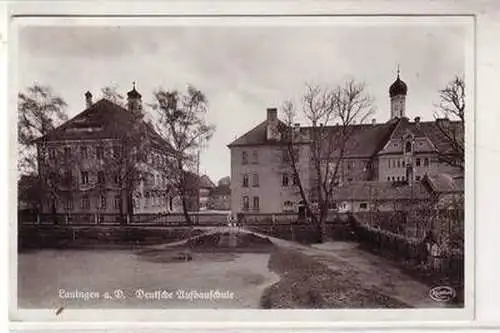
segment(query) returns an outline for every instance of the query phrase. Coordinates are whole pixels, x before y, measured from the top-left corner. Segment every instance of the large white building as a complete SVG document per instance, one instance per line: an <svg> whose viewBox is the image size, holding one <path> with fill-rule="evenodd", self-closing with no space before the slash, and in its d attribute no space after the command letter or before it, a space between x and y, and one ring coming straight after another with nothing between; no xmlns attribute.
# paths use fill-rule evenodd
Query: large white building
<svg viewBox="0 0 500 333"><path fill-rule="evenodd" d="M179 204L169 178L169 160L172 155L170 145L140 116L142 109L141 96L134 87L128 94L127 109L106 99L102 99L94 103L90 91L85 94L86 106L85 110L44 136L37 140L38 162L39 173L42 189L42 213L60 214L109 213L117 214L156 213L175 210Z"/></svg>

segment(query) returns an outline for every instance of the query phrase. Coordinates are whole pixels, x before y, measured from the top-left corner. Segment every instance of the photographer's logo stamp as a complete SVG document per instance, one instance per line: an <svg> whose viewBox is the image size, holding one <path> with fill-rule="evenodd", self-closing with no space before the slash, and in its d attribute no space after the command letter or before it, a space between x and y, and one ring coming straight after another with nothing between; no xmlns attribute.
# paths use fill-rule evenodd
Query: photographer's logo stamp
<svg viewBox="0 0 500 333"><path fill-rule="evenodd" d="M442 303L446 303L452 301L456 296L456 292L454 288L447 286L439 286L432 288L429 292L429 297L435 301L438 302Z"/></svg>

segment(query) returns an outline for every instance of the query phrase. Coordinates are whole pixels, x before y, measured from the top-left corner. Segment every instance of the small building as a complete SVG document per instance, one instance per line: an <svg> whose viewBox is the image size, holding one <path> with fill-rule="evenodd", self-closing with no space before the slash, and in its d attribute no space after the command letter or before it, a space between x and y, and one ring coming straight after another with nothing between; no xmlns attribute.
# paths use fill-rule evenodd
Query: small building
<svg viewBox="0 0 500 333"><path fill-rule="evenodd" d="M426 204L430 204L432 197L430 193L422 182L416 182L411 185L405 182L391 182L366 181L362 182L354 182L345 184L337 187L333 190L330 208L333 211L337 211L342 213L349 212L367 212L372 210L381 211L397 211L406 210L411 207L421 206Z"/></svg>
<svg viewBox="0 0 500 333"><path fill-rule="evenodd" d="M228 211L230 210L231 190L230 185L226 184L220 184L211 190L208 207L211 210L219 210Z"/></svg>

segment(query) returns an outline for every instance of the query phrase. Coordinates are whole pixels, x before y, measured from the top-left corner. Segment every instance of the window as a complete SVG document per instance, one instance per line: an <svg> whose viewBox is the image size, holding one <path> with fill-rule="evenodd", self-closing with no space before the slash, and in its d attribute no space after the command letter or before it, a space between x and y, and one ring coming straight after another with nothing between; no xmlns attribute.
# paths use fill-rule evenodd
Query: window
<svg viewBox="0 0 500 333"><path fill-rule="evenodd" d="M287 174L283 174L282 177L282 186L285 187L289 186L289 178Z"/></svg>
<svg viewBox="0 0 500 333"><path fill-rule="evenodd" d="M97 178L98 185L99 184L105 184L105 175L103 171L98 171Z"/></svg>
<svg viewBox="0 0 500 333"><path fill-rule="evenodd" d="M329 209L334 210L338 209L337 208L337 203L335 202L330 202L329 205Z"/></svg>
<svg viewBox="0 0 500 333"><path fill-rule="evenodd" d="M253 199L253 209L255 210L259 210L260 208L260 201L258 196L254 196Z"/></svg>
<svg viewBox="0 0 500 333"><path fill-rule="evenodd" d="M104 195L100 195L98 199L99 200L98 203L98 208L101 209L105 209L106 207L106 197Z"/></svg>
<svg viewBox="0 0 500 333"><path fill-rule="evenodd" d="M69 160L71 157L71 151L70 147L64 147L64 156L66 160Z"/></svg>
<svg viewBox="0 0 500 333"><path fill-rule="evenodd" d="M388 168L391 168L391 160L386 161L388 162Z"/></svg>
<svg viewBox="0 0 500 333"><path fill-rule="evenodd" d="M118 194L116 197L115 195L114 202L114 208L116 209L120 209L121 202L121 198Z"/></svg>
<svg viewBox="0 0 500 333"><path fill-rule="evenodd" d="M282 151L282 155L281 160L282 158L282 163L286 163L290 162L290 156L288 150L289 149L283 149Z"/></svg>
<svg viewBox="0 0 500 333"><path fill-rule="evenodd" d="M403 169L405 166L405 161L403 159L402 164Z"/></svg>
<svg viewBox="0 0 500 333"><path fill-rule="evenodd" d="M89 175L87 171L82 171L81 174L81 184L84 185L88 185L89 183Z"/></svg>
<svg viewBox="0 0 500 333"><path fill-rule="evenodd" d="M248 187L249 183L248 175L243 175L243 181L242 186L244 187Z"/></svg>
<svg viewBox="0 0 500 333"><path fill-rule="evenodd" d="M70 186L72 182L72 174L70 170L66 171L65 170L64 180L67 186Z"/></svg>
<svg viewBox="0 0 500 333"><path fill-rule="evenodd" d="M56 159L56 149L54 148L50 148L49 151L49 158L53 160Z"/></svg>
<svg viewBox="0 0 500 333"><path fill-rule="evenodd" d="M258 164L258 151L256 150L255 149L252 153L252 163L254 164Z"/></svg>
<svg viewBox="0 0 500 333"><path fill-rule="evenodd" d="M82 146L81 148L80 146L80 151L81 159L85 160L88 159L88 147L84 146Z"/></svg>
<svg viewBox="0 0 500 333"><path fill-rule="evenodd" d="M83 195L85 196L82 196L81 201L81 206L80 204L81 209L90 209L90 203L89 199L87 195Z"/></svg>
<svg viewBox="0 0 500 333"><path fill-rule="evenodd" d="M388 175L387 180L388 181L390 181L390 177Z"/></svg>
<svg viewBox="0 0 500 333"><path fill-rule="evenodd" d="M119 174L117 173L115 173L113 177L113 180L114 184L119 184Z"/></svg>
<svg viewBox="0 0 500 333"><path fill-rule="evenodd" d="M422 178L420 176L416 176L416 180L418 181Z"/></svg>
<svg viewBox="0 0 500 333"><path fill-rule="evenodd" d="M294 174L292 178L292 182L294 186L298 186L299 184L299 178L298 176Z"/></svg>
<svg viewBox="0 0 500 333"><path fill-rule="evenodd" d="M67 198L65 202L65 206L66 210L73 210L73 199L71 198Z"/></svg>
<svg viewBox="0 0 500 333"><path fill-rule="evenodd" d="M421 164L421 162L420 158L417 158L416 161L416 165L418 168Z"/></svg>
<svg viewBox="0 0 500 333"><path fill-rule="evenodd" d="M397 160L397 167L400 168L401 166L401 161L399 160Z"/></svg>
<svg viewBox="0 0 500 333"><path fill-rule="evenodd" d="M395 181L395 177L393 175L392 179L393 183Z"/></svg>
<svg viewBox="0 0 500 333"><path fill-rule="evenodd" d="M242 164L244 165L248 164L248 153L245 151L243 151L242 154Z"/></svg>
<svg viewBox="0 0 500 333"><path fill-rule="evenodd" d="M360 209L366 209L367 207L367 203L360 203Z"/></svg>
<svg viewBox="0 0 500 333"><path fill-rule="evenodd" d="M400 177L398 175L397 179L398 183L400 181Z"/></svg>
<svg viewBox="0 0 500 333"><path fill-rule="evenodd" d="M406 153L410 153L411 151L412 146L410 141L408 141L407 143L406 141L405 151Z"/></svg>
<svg viewBox="0 0 500 333"><path fill-rule="evenodd" d="M249 209L249 197L247 196L243 196L243 211L248 211Z"/></svg>
<svg viewBox="0 0 500 333"><path fill-rule="evenodd" d="M121 148L118 146L114 146L112 149L113 153L113 157L116 158L120 158L121 156Z"/></svg>
<svg viewBox="0 0 500 333"><path fill-rule="evenodd" d="M102 160L104 155L103 147L101 146L97 146L96 149L96 157L98 160Z"/></svg>
<svg viewBox="0 0 500 333"><path fill-rule="evenodd" d="M350 170L351 170L351 165L352 167L351 163L352 165L351 161L347 161L346 163L347 165L347 169Z"/></svg>
<svg viewBox="0 0 500 333"><path fill-rule="evenodd" d="M253 177L253 187L259 187L259 178L258 174L254 174Z"/></svg>
<svg viewBox="0 0 500 333"><path fill-rule="evenodd" d="M424 166L429 166L429 160L430 159L426 158L424 160Z"/></svg>

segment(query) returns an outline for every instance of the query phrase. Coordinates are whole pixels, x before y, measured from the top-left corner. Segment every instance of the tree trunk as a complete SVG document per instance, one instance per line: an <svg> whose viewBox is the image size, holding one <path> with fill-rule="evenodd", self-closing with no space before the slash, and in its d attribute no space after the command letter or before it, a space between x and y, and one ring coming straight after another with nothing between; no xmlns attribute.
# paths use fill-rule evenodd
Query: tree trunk
<svg viewBox="0 0 500 333"><path fill-rule="evenodd" d="M55 199L52 199L51 206L52 219L54 224L56 225L59 224L57 219L57 215L55 203Z"/></svg>
<svg viewBox="0 0 500 333"><path fill-rule="evenodd" d="M186 222L190 227L192 224L191 218L190 218L188 210L187 199L185 193L182 193L182 202L183 212Z"/></svg>
<svg viewBox="0 0 500 333"><path fill-rule="evenodd" d="M126 223L126 219L124 215L123 202L122 197L123 199L123 189L120 189L119 192L119 221L120 225L125 225Z"/></svg>

